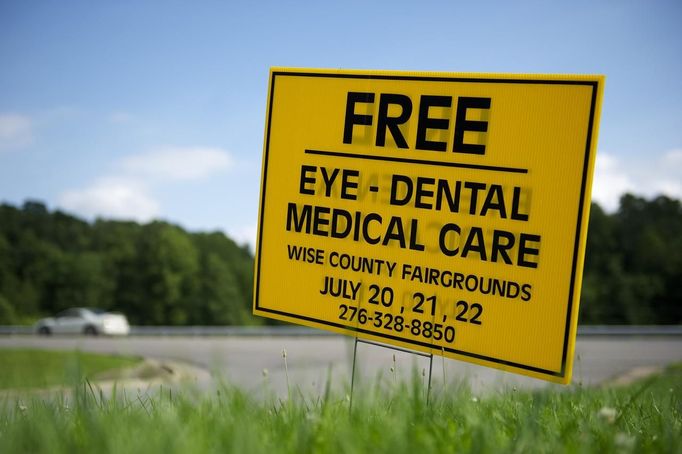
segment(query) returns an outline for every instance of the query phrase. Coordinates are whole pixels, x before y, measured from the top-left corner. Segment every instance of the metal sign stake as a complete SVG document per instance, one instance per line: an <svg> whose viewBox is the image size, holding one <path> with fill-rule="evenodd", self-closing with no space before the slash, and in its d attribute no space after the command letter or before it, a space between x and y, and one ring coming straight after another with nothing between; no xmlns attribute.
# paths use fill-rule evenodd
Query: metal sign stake
<svg viewBox="0 0 682 454"><path fill-rule="evenodd" d="M363 343L393 350L429 358L429 370L427 390L427 407L430 402L430 396L432 379L433 353L428 354L393 346L371 341L360 339L355 335L354 341L353 360L351 378L351 385L349 401L349 415L352 411L353 399L355 375L357 355L357 347L358 343Z"/></svg>
<svg viewBox="0 0 682 454"><path fill-rule="evenodd" d="M353 397L354 384L355 374L356 361L357 349L358 338L355 335L354 342L353 361L352 368L351 385L350 396L349 411L349 415L352 411Z"/></svg>

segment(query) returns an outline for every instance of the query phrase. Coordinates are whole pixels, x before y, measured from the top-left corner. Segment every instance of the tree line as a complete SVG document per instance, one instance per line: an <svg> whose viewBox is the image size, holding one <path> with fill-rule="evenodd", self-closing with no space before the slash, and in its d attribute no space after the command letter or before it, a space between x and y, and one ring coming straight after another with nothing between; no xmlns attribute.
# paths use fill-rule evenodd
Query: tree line
<svg viewBox="0 0 682 454"><path fill-rule="evenodd" d="M682 208L680 201L663 196L649 200L629 194L622 196L618 210L612 214L605 213L597 204L592 204L588 233L580 312L580 320L585 323L626 324L682 324Z"/></svg>
<svg viewBox="0 0 682 454"><path fill-rule="evenodd" d="M191 233L175 225L159 221L143 224L99 219L90 223L60 211L49 211L42 202L28 201L20 207L4 204L0 205L0 324L26 323L69 307L95 307L124 312L132 324L149 325L237 325L267 322L251 315L253 284L253 255L247 246L240 246L221 232ZM682 209L680 201L663 196L648 200L632 195L623 195L617 212L609 214L596 204L592 204L585 265L580 316L581 323L602 324L682 324Z"/></svg>
<svg viewBox="0 0 682 454"><path fill-rule="evenodd" d="M71 307L94 307L124 312L132 324L149 325L235 325L259 323L251 314L253 278L253 257L247 246L240 246L222 233L190 233L175 225L158 221L143 225L133 222L99 220L89 223L60 211L49 212L42 202L28 201L20 208L5 204L0 205L0 324L24 322Z"/></svg>

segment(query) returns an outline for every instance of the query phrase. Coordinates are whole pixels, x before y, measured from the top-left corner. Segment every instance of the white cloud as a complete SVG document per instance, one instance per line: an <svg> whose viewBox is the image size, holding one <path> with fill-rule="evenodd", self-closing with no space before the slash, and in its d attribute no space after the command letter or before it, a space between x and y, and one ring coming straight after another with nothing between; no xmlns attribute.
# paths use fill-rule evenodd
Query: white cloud
<svg viewBox="0 0 682 454"><path fill-rule="evenodd" d="M29 145L33 142L32 127L32 123L30 118L26 116L17 114L0 114L0 151L17 149L25 147Z"/></svg>
<svg viewBox="0 0 682 454"><path fill-rule="evenodd" d="M63 193L59 198L58 203L67 210L76 212L91 218L99 216L108 218L134 220L141 222L147 222L159 215L160 209L159 203L149 195L145 186L137 181L123 178L107 177L96 181L92 186L79 190L70 190Z"/></svg>
<svg viewBox="0 0 682 454"><path fill-rule="evenodd" d="M146 178L154 178L162 180L199 180L231 168L234 161L228 152L219 148L191 147L189 148L164 148L142 154L134 155L124 158L122 165L126 173Z"/></svg>
<svg viewBox="0 0 682 454"><path fill-rule="evenodd" d="M682 149L674 149L656 156L649 156L639 159L619 159L613 154L606 152L598 152L595 170L592 198L608 211L614 211L618 208L620 196L626 192L647 197L652 197L662 194L682 200Z"/></svg>
<svg viewBox="0 0 682 454"><path fill-rule="evenodd" d="M682 170L682 149L674 149L666 152L663 156L662 160L665 165L678 166L678 170Z"/></svg>
<svg viewBox="0 0 682 454"><path fill-rule="evenodd" d="M255 251L257 232L257 225L246 225L233 228L228 228L226 232L229 237L233 239L236 243L241 244L248 244L251 249L251 251Z"/></svg>
<svg viewBox="0 0 682 454"><path fill-rule="evenodd" d="M119 219L131 219L146 223L161 214L160 203L149 194L151 190L158 191L178 182L200 180L232 167L233 162L229 153L219 148L194 147L184 148L174 148L168 147L125 157L116 165L117 171L107 176L100 178L88 187L66 191L59 196L58 203L64 208L90 218L98 216ZM233 232L237 241L255 244L255 230L251 233L244 229Z"/></svg>
<svg viewBox="0 0 682 454"><path fill-rule="evenodd" d="M109 121L114 124L127 124L134 120L134 116L126 112L119 111L109 114Z"/></svg>
<svg viewBox="0 0 682 454"><path fill-rule="evenodd" d="M620 196L624 193L632 190L634 185L630 178L624 170L620 168L620 164L614 156L604 152L597 153L592 193L592 198L604 208L608 211L615 211L618 207Z"/></svg>
<svg viewBox="0 0 682 454"><path fill-rule="evenodd" d="M656 182L654 186L655 192L667 195L678 199L682 199L682 181L680 180L676 181L667 179Z"/></svg>

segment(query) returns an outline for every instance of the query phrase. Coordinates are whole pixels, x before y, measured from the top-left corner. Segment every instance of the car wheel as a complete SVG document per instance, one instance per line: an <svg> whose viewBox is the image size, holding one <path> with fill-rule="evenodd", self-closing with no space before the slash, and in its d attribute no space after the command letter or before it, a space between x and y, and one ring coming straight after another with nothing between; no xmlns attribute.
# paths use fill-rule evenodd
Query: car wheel
<svg viewBox="0 0 682 454"><path fill-rule="evenodd" d="M51 331L50 328L43 326L38 329L38 334L46 336L51 335Z"/></svg>
<svg viewBox="0 0 682 454"><path fill-rule="evenodd" d="M97 336L98 334L98 333L97 329L93 326L86 326L84 330L84 334L86 335Z"/></svg>

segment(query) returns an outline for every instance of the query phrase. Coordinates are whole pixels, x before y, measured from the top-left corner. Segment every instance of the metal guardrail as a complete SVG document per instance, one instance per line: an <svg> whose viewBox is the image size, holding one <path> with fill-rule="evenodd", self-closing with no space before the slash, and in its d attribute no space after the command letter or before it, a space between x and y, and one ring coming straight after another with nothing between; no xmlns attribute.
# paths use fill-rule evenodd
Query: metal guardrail
<svg viewBox="0 0 682 454"><path fill-rule="evenodd" d="M130 334L134 336L240 336L250 337L297 336L333 336L338 335L327 331L299 326L132 326ZM682 336L682 325L584 325L578 327L578 336ZM0 325L0 335L28 335L35 334L34 326Z"/></svg>
<svg viewBox="0 0 682 454"><path fill-rule="evenodd" d="M331 336L336 334L327 331L299 326L131 326L131 330L130 334L134 336L257 336L261 337L280 336Z"/></svg>
<svg viewBox="0 0 682 454"><path fill-rule="evenodd" d="M327 331L314 329L301 326L131 326L130 333L131 336L248 336L254 337L257 336L261 337L278 336L331 336L336 334ZM18 325L0 325L0 335L28 335L37 334L34 326Z"/></svg>
<svg viewBox="0 0 682 454"><path fill-rule="evenodd" d="M0 335L20 335L33 334L36 332L34 327L30 326L5 325L0 325Z"/></svg>
<svg viewBox="0 0 682 454"><path fill-rule="evenodd" d="M682 336L682 325L586 325L578 327L578 336Z"/></svg>

